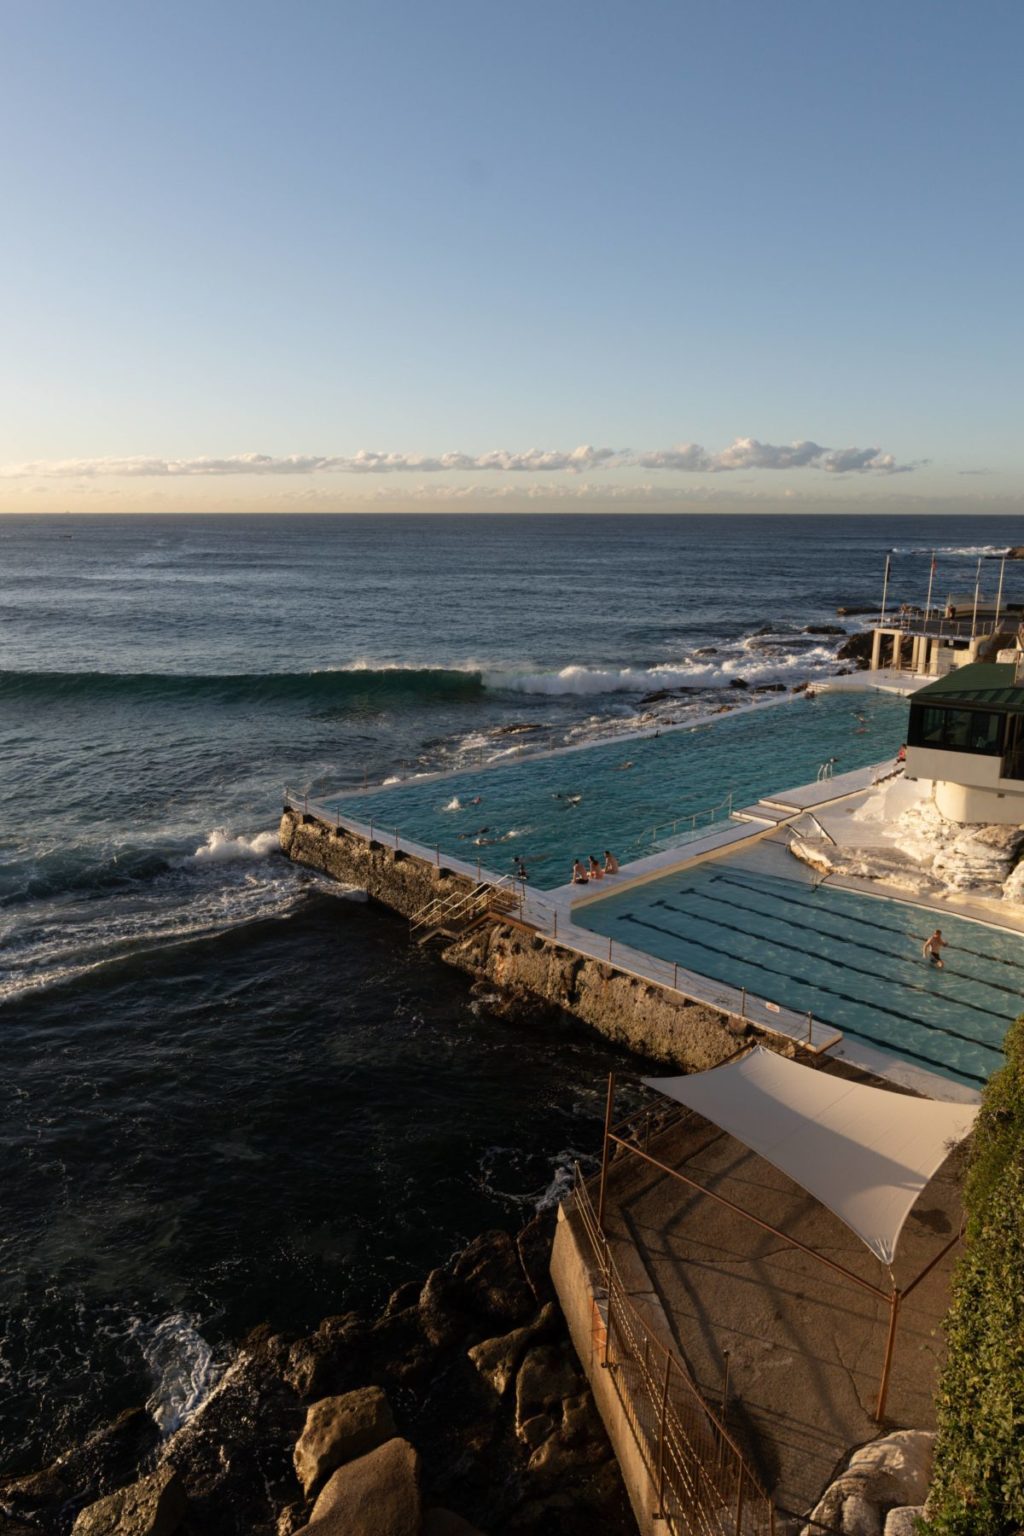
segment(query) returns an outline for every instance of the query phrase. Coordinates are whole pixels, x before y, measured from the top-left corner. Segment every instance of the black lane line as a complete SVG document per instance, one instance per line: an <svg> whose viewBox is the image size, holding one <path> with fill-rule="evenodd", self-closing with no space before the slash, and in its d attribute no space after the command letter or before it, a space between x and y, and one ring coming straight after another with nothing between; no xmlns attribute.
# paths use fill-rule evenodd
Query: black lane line
<svg viewBox="0 0 1024 1536"><path fill-rule="evenodd" d="M952 947L960 953L968 954L983 961L1003 964L1015 969L1024 970L1024 962L998 956L989 956L982 952L958 944ZM735 876L713 875L711 881L741 886L746 889L762 889ZM847 920L888 932L903 931L893 929L867 918L850 914ZM815 904L795 897L779 895L779 899L811 910L818 910ZM848 892L838 887L829 887L833 894L839 897L856 896L857 892ZM782 884L792 884L779 876L766 875L761 878ZM950 917L957 918L957 914L951 912ZM1024 934L1020 939L1024 945ZM993 986L997 983L986 983Z"/></svg>
<svg viewBox="0 0 1024 1536"><path fill-rule="evenodd" d="M836 988L810 978L793 977L789 972L778 972L787 975L789 980L815 987L830 994L872 1009L877 1012L894 1016L928 1029L933 1029L972 1044L984 1045L991 1049L997 1048L974 1036L963 1034L947 1025L900 1012L868 999L847 994ZM778 947L806 957L808 949L762 935L751 935L749 931L715 917L702 917L700 913L672 906L663 900L660 904L669 910L712 927L716 927ZM835 965L837 969L847 970L877 979L888 980L888 978L878 978L877 973L838 962L824 962ZM1005 1029L1012 1020L1002 1015L991 1015L1000 1019ZM912 988L908 986L906 990L922 990Z"/></svg>
<svg viewBox="0 0 1024 1536"><path fill-rule="evenodd" d="M722 906L735 913L742 912L785 927L800 929L799 923L773 913L766 913L757 908L733 900L711 895L704 888L682 891L681 896L691 895L701 901ZM876 980L888 982L918 993L924 997L941 1000L941 996L915 981L887 975L883 972L863 968L850 961L819 956L823 963L833 965L856 974L862 974ZM823 929L805 928L810 936L833 938L859 951L870 950L897 965L911 966L912 962L893 955L891 949L884 949ZM951 996L950 1000L958 1007L997 1018L1007 1025L1016 1015L1016 1010L1008 1014ZM808 946L792 945L770 934L755 934L754 936L806 955ZM662 897L652 904L683 915L691 915L699 917L699 913L689 913L688 909L675 907ZM953 972L958 979L982 987L989 985L980 979ZM997 988L1019 997L1010 987Z"/></svg>
<svg viewBox="0 0 1024 1536"><path fill-rule="evenodd" d="M861 1007L871 1007L874 1012L887 1015L902 1024L944 1034L961 1040L977 1048L1001 1056L1005 1053L1001 1046L992 1046L939 1025L932 1025L885 1007L868 1004L850 995L817 983L807 983L815 990ZM671 937L677 941L766 973L781 977L788 982L794 981L789 973L755 960L748 960L699 939L689 939L673 930L632 915L626 914L619 921L634 923ZM840 1026L831 1020L819 1020L883 1047L893 1053L910 1055L931 1066L949 1067L949 1064L855 1028L844 1023ZM713 976L709 978L725 985L736 985L724 978ZM980 1082L987 1081L984 1077L969 1073L963 1073Z"/></svg>

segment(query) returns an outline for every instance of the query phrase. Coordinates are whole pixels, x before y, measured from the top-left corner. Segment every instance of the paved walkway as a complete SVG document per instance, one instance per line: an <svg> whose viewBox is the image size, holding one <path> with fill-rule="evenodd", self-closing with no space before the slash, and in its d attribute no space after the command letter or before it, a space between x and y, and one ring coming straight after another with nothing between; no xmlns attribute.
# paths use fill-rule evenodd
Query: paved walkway
<svg viewBox="0 0 1024 1536"><path fill-rule="evenodd" d="M605 1221L617 1264L636 1304L686 1362L711 1403L722 1400L728 1351L730 1423L757 1474L782 1507L800 1515L812 1508L843 1454L881 1432L872 1417L886 1344L888 1305L789 1245L632 1156L612 1164ZM651 1154L696 1179L886 1290L889 1275L849 1230L794 1183L737 1141L695 1116L651 1143ZM901 1310L886 1420L887 1427L934 1428L933 1396L943 1351L942 1323L955 1248L915 1290ZM895 1268L896 1284L903 1286L937 1254L959 1227L960 1211L953 1156L923 1193L903 1232Z"/></svg>

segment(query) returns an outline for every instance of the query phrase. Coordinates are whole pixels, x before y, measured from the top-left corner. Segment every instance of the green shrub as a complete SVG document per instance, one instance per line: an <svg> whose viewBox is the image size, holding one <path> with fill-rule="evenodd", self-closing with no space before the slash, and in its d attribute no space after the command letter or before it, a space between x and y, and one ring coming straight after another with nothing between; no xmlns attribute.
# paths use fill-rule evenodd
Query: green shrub
<svg viewBox="0 0 1024 1536"><path fill-rule="evenodd" d="M1024 1529L1024 1014L1006 1036L1006 1066L989 1081L974 1133L965 1191L965 1245L954 1274L952 1304L946 1323L948 1354L937 1397L939 1429L928 1521L920 1528L932 1536L1012 1536Z"/></svg>

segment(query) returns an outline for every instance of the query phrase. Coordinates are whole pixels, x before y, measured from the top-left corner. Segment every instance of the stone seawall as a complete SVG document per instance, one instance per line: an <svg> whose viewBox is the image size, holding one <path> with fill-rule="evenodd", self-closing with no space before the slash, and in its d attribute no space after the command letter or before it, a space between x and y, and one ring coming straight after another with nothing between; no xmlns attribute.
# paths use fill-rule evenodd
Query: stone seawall
<svg viewBox="0 0 1024 1536"><path fill-rule="evenodd" d="M708 1006L685 1000L669 990L577 952L520 925L495 921L481 925L448 945L442 959L497 989L505 999L556 1007L586 1023L607 1038L639 1054L690 1071L706 1070L734 1055L744 1033L756 1033L752 1026L738 1026L726 1015ZM280 827L281 848L293 860L365 890L370 898L407 917L438 896L473 889L473 880L411 854L333 828L306 814L285 810Z"/></svg>

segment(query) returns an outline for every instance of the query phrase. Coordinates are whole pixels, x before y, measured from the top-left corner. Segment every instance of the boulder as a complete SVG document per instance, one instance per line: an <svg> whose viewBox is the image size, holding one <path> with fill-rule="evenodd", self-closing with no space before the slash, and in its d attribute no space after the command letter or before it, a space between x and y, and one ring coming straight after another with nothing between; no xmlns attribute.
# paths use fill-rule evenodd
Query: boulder
<svg viewBox="0 0 1024 1536"><path fill-rule="evenodd" d="M500 1397L504 1395L514 1379L521 1360L532 1342L545 1332L553 1328L558 1315L555 1305L549 1302L534 1321L505 1335L483 1341L469 1349L468 1356L482 1377Z"/></svg>
<svg viewBox="0 0 1024 1536"><path fill-rule="evenodd" d="M883 1536L917 1536L917 1523L924 1518L926 1508L922 1505L898 1507L890 1511L886 1519Z"/></svg>
<svg viewBox="0 0 1024 1536"><path fill-rule="evenodd" d="M289 1347L283 1378L301 1398L320 1397L338 1387L337 1377L342 1366L364 1334L365 1326L356 1312L324 1318L314 1333L299 1339Z"/></svg>
<svg viewBox="0 0 1024 1536"><path fill-rule="evenodd" d="M862 670L869 666L872 652L873 634L870 629L850 635L838 648L836 654L837 661L852 661Z"/></svg>
<svg viewBox="0 0 1024 1536"><path fill-rule="evenodd" d="M347 1463L335 1471L321 1492L313 1508L311 1519L297 1536L419 1536L421 1517L418 1454L408 1441L396 1437L362 1457Z"/></svg>
<svg viewBox="0 0 1024 1536"><path fill-rule="evenodd" d="M46 1468L33 1473L0 1479L0 1504L8 1517L31 1519L50 1508L59 1509L72 1499L79 1505L91 1502L131 1481L136 1475L140 1463L155 1447L159 1438L157 1426L149 1413L141 1408L126 1410L110 1423L96 1430Z"/></svg>
<svg viewBox="0 0 1024 1536"><path fill-rule="evenodd" d="M746 680L740 677L737 677L730 680L729 686L735 689L748 689L750 685Z"/></svg>
<svg viewBox="0 0 1024 1536"><path fill-rule="evenodd" d="M523 1428L530 1419L558 1406L557 1418L561 1418L561 1403L563 1399L577 1396L581 1388L581 1380L569 1347L564 1345L536 1345L525 1357L516 1381L516 1430L521 1436Z"/></svg>
<svg viewBox="0 0 1024 1536"><path fill-rule="evenodd" d="M845 1469L831 1484L815 1508L801 1536L817 1536L822 1526L842 1532L844 1536L883 1536L888 1513L895 1508L923 1504L928 1488L935 1437L933 1432L902 1430L871 1442L854 1453Z"/></svg>
<svg viewBox="0 0 1024 1536"><path fill-rule="evenodd" d="M119 1490L88 1506L79 1513L73 1528L72 1536L172 1536L178 1531L186 1509L186 1497L178 1476L172 1468L165 1466L130 1486Z"/></svg>
<svg viewBox="0 0 1024 1536"><path fill-rule="evenodd" d="M388 1398L380 1388L372 1386L320 1400L308 1410L304 1427L294 1451L294 1463L297 1476L307 1498L338 1467L375 1449L397 1434Z"/></svg>

